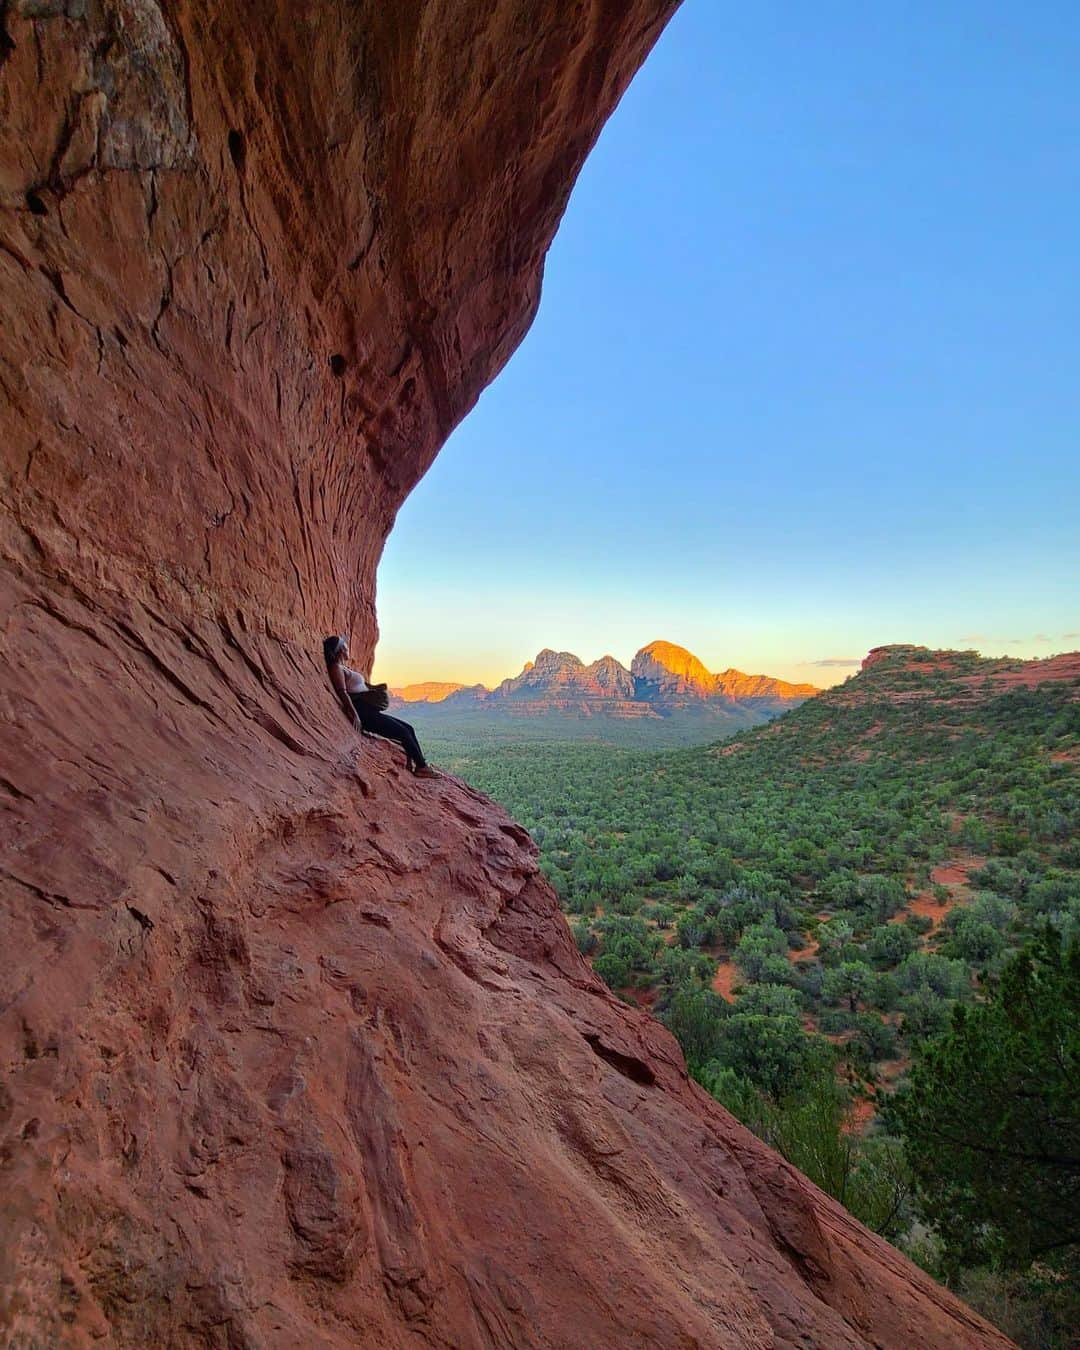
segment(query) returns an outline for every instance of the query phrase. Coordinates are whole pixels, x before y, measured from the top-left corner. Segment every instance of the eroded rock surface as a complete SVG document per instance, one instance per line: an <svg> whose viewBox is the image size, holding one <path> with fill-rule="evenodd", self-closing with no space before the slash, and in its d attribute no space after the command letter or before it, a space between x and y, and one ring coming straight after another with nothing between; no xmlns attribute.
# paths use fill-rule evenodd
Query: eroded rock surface
<svg viewBox="0 0 1080 1350"><path fill-rule="evenodd" d="M523 832L461 784L407 779L388 745L351 741L319 669L318 638L346 629L361 665L375 646L373 572L399 503L526 329L537 304L543 256L583 156L671 10L670 0L259 4L134 0L8 0L0 9L0 380L2 402L0 834L0 1330L13 1346L546 1346L993 1345L995 1334L756 1142L687 1080L676 1045L653 1020L616 1002L580 961Z"/></svg>

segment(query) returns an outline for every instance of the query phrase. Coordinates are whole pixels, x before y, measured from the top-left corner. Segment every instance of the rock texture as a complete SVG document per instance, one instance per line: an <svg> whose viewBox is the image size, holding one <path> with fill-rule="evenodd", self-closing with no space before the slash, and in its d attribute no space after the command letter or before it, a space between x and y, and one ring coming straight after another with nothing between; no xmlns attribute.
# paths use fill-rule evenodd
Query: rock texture
<svg viewBox="0 0 1080 1350"><path fill-rule="evenodd" d="M401 500L527 328L538 298L543 256L583 156L671 10L669 0L328 1L316 6L219 0L10 0L0 7L0 291L2 714L0 721L0 1331L6 1344L218 1347L992 1345L1001 1338L768 1152L687 1080L675 1044L652 1020L614 1001L580 961L523 832L461 784L406 779L390 746L350 739L320 670L319 637L347 629L358 663L375 647L374 566Z"/></svg>

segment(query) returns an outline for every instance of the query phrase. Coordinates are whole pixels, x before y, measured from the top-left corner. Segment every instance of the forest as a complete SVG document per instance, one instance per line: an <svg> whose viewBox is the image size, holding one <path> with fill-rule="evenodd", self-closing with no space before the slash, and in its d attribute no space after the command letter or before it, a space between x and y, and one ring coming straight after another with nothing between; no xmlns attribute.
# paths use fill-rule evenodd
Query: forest
<svg viewBox="0 0 1080 1350"><path fill-rule="evenodd" d="M1080 1317L1077 1301L1080 1128L1075 1082L1080 1065L1080 708L1076 681L1025 683L1007 661L897 647L842 685L769 724L707 748L648 752L586 743L508 743L460 736L431 744L438 762L501 802L532 833L582 953L619 996L651 1009L676 1034L696 1081L863 1221L951 1286L1023 1346L1066 1346Z"/></svg>

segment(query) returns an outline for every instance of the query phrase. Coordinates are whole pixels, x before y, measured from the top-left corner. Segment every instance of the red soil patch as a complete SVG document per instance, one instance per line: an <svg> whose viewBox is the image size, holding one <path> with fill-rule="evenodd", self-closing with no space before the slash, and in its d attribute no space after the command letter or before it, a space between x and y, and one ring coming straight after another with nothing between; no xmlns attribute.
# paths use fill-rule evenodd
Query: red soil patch
<svg viewBox="0 0 1080 1350"><path fill-rule="evenodd" d="M951 910L970 901L971 895L968 879L970 873L982 867L986 860L982 858L968 857L940 864L932 868L930 875L932 884L943 886L949 890L949 897L941 904L932 892L923 892L889 920L890 923L902 923L908 915L918 915L931 919L932 926L926 937L933 937Z"/></svg>
<svg viewBox="0 0 1080 1350"><path fill-rule="evenodd" d="M826 1040L835 1046L843 1046L849 1043L853 1038L855 1034L854 1029L850 1029L836 1033L830 1033L818 1032Z"/></svg>
<svg viewBox="0 0 1080 1350"><path fill-rule="evenodd" d="M788 961L792 964L796 964L801 961L811 959L817 956L819 951L819 942L815 939L811 938L803 948L797 950L789 948L786 954Z"/></svg>
<svg viewBox="0 0 1080 1350"><path fill-rule="evenodd" d="M894 924L901 923L910 915L917 915L931 919L932 926L927 936L935 932L949 912L958 902L958 897L951 897L941 905L931 892L923 892L910 902L905 909L890 918L889 922Z"/></svg>
<svg viewBox="0 0 1080 1350"><path fill-rule="evenodd" d="M966 859L937 865L931 871L931 880L933 884L949 887L966 887L969 873L983 866L986 859Z"/></svg>
<svg viewBox="0 0 1080 1350"><path fill-rule="evenodd" d="M738 968L732 962L726 961L719 964L712 982L712 990L729 1002L734 1002L734 989L739 976Z"/></svg>
<svg viewBox="0 0 1080 1350"><path fill-rule="evenodd" d="M876 1103L874 1099L869 1097L856 1097L851 1105L842 1127L845 1133L863 1133L866 1127L874 1118L876 1114Z"/></svg>

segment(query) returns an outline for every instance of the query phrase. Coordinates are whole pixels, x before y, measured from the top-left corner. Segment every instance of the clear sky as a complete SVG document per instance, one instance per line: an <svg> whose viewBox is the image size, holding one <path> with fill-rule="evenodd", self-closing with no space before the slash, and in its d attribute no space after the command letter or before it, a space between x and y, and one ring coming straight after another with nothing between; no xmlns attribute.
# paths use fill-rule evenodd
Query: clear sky
<svg viewBox="0 0 1080 1350"><path fill-rule="evenodd" d="M659 637L687 646L714 670L728 667L832 684L874 645L905 641L1035 657L1080 647L1080 8L1075 0L755 0L686 0L611 119L584 169L548 258L540 314L524 343L403 507L379 569L377 677L399 684L424 679L497 682L546 645L592 660L608 651L627 664L637 647Z"/></svg>

